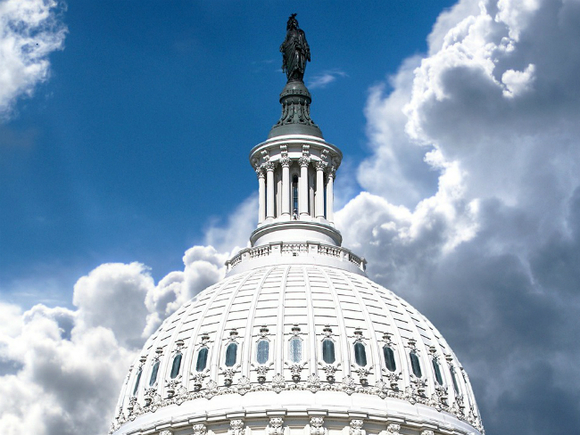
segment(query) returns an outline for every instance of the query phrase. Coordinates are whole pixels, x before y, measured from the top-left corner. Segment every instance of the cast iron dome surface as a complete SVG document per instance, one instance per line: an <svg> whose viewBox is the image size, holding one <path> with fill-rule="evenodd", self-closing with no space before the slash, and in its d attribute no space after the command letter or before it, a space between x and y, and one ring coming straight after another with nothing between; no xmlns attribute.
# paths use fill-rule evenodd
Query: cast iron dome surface
<svg viewBox="0 0 580 435"><path fill-rule="evenodd" d="M281 97L284 113L266 141L253 148L249 158L258 176L260 203L257 228L250 237L251 245L228 261L226 278L201 292L167 319L147 341L123 385L111 431L116 435L224 435L386 435L483 434L483 426L467 374L440 333L427 319L397 295L365 277L365 259L340 246L342 239L333 222L333 181L342 156L338 148L324 141L318 128L307 116L310 96L295 66ZM306 40L293 14L289 21L287 39L283 45L286 59L292 57L292 37L299 35L304 44ZM302 96L289 102L286 113L284 98L294 98L296 93Z"/></svg>

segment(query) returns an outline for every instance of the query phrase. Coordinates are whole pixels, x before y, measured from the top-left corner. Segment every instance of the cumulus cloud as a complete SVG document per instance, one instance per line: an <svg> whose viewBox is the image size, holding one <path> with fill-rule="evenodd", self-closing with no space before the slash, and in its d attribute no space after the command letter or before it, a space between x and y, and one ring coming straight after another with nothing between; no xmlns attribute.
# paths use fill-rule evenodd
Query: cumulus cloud
<svg viewBox="0 0 580 435"><path fill-rule="evenodd" d="M580 331L578 316L580 305L580 231L580 170L579 135L580 83L577 79L580 51L575 43L580 35L580 3L576 1L517 1L479 2L464 0L440 16L429 38L428 56L408 59L388 82L394 90L388 94L380 87L372 89L367 107L372 156L360 167L359 182L371 192L358 195L336 215L346 243L369 259L369 274L413 303L441 329L470 373L488 433L563 433L576 430L580 423L580 395L575 387L580 376L575 364L580 354L574 342Z"/></svg>
<svg viewBox="0 0 580 435"><path fill-rule="evenodd" d="M15 100L22 95L31 95L37 84L46 80L49 76L50 66L48 55L54 51L62 49L66 33L66 29L61 20L60 15L64 6L55 0L1 0L0 5L0 117L5 117L10 114Z"/></svg>

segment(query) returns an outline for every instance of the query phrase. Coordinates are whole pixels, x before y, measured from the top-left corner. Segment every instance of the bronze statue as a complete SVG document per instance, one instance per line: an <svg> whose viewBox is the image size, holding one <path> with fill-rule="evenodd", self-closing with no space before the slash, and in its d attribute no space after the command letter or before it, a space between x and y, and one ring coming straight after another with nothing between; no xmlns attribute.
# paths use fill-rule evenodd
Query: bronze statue
<svg viewBox="0 0 580 435"><path fill-rule="evenodd" d="M282 69L287 75L288 81L303 81L306 64L306 62L311 60L309 46L306 40L304 31L299 28L298 22L295 17L298 14L294 13L289 18L287 24L287 32L286 37L280 48L283 55L283 60Z"/></svg>

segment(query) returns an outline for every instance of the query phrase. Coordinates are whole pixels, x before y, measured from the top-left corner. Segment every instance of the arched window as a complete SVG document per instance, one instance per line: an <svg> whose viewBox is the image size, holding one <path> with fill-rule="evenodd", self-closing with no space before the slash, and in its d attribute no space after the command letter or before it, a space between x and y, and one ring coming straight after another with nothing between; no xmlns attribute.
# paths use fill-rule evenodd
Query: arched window
<svg viewBox="0 0 580 435"><path fill-rule="evenodd" d="M258 341L257 346L257 356L256 356L258 364L264 364L268 361L269 357L269 344L268 340L264 339L262 339Z"/></svg>
<svg viewBox="0 0 580 435"><path fill-rule="evenodd" d="M323 340L322 345L322 354L324 362L328 364L331 364L335 362L335 348L334 343L330 338L329 340L328 338Z"/></svg>
<svg viewBox="0 0 580 435"><path fill-rule="evenodd" d="M149 384L149 386L153 386L155 384L157 377L160 364L160 362L158 359L154 364L152 368Z"/></svg>
<svg viewBox="0 0 580 435"><path fill-rule="evenodd" d="M450 371L451 372L451 376L454 389L455 393L458 394L459 394L459 389L455 374L455 371L452 367Z"/></svg>
<svg viewBox="0 0 580 435"><path fill-rule="evenodd" d="M300 338L298 337L293 337L289 342L289 346L290 360L295 363L301 362L302 358L302 342Z"/></svg>
<svg viewBox="0 0 580 435"><path fill-rule="evenodd" d="M231 367L235 365L237 357L237 345L234 341L227 346L225 356L225 364L227 367Z"/></svg>
<svg viewBox="0 0 580 435"><path fill-rule="evenodd" d="M141 376L142 374L142 368L139 368L139 370L136 379L133 391L133 395L136 395L139 385Z"/></svg>
<svg viewBox="0 0 580 435"><path fill-rule="evenodd" d="M439 364L436 359L433 359L432 362L433 367L435 375L435 378L437 382L439 385L443 385L443 382Z"/></svg>
<svg viewBox="0 0 580 435"><path fill-rule="evenodd" d="M298 176L294 175L292 179L292 212L293 214L298 212L299 205L298 204Z"/></svg>
<svg viewBox="0 0 580 435"><path fill-rule="evenodd" d="M355 360L358 365L361 366L366 366L367 364L366 350L364 344L361 342L356 342L354 345Z"/></svg>
<svg viewBox="0 0 580 435"><path fill-rule="evenodd" d="M197 360L196 365L196 370L197 372L201 372L206 368L208 353L208 348L206 347L202 347L198 352Z"/></svg>
<svg viewBox="0 0 580 435"><path fill-rule="evenodd" d="M419 378L422 377L422 374L419 360L417 355L415 352L411 351L409 354L411 363L412 370L414 375Z"/></svg>
<svg viewBox="0 0 580 435"><path fill-rule="evenodd" d="M394 372L396 369L396 363L394 355L392 348L387 345L386 344L383 348L384 357L386 366L389 371Z"/></svg>
<svg viewBox="0 0 580 435"><path fill-rule="evenodd" d="M177 377L179 373L181 361L182 359L182 355L181 353L177 353L174 358L173 361L170 376L173 379Z"/></svg>

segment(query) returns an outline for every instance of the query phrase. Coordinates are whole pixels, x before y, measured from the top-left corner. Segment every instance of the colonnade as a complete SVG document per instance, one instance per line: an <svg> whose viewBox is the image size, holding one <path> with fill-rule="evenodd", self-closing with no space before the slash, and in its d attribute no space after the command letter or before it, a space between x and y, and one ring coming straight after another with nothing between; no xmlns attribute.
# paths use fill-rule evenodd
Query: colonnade
<svg viewBox="0 0 580 435"><path fill-rule="evenodd" d="M325 219L329 222L333 223L333 187L336 168L328 163L321 160L314 160L308 156L303 156L296 160L284 157L277 161L268 161L256 168L259 186L259 202L258 223L279 218L283 220L298 220L312 218ZM293 178L297 178L298 184L297 189L293 189ZM311 188L314 192L314 199L310 194ZM293 203L297 203L297 207L292 207Z"/></svg>

